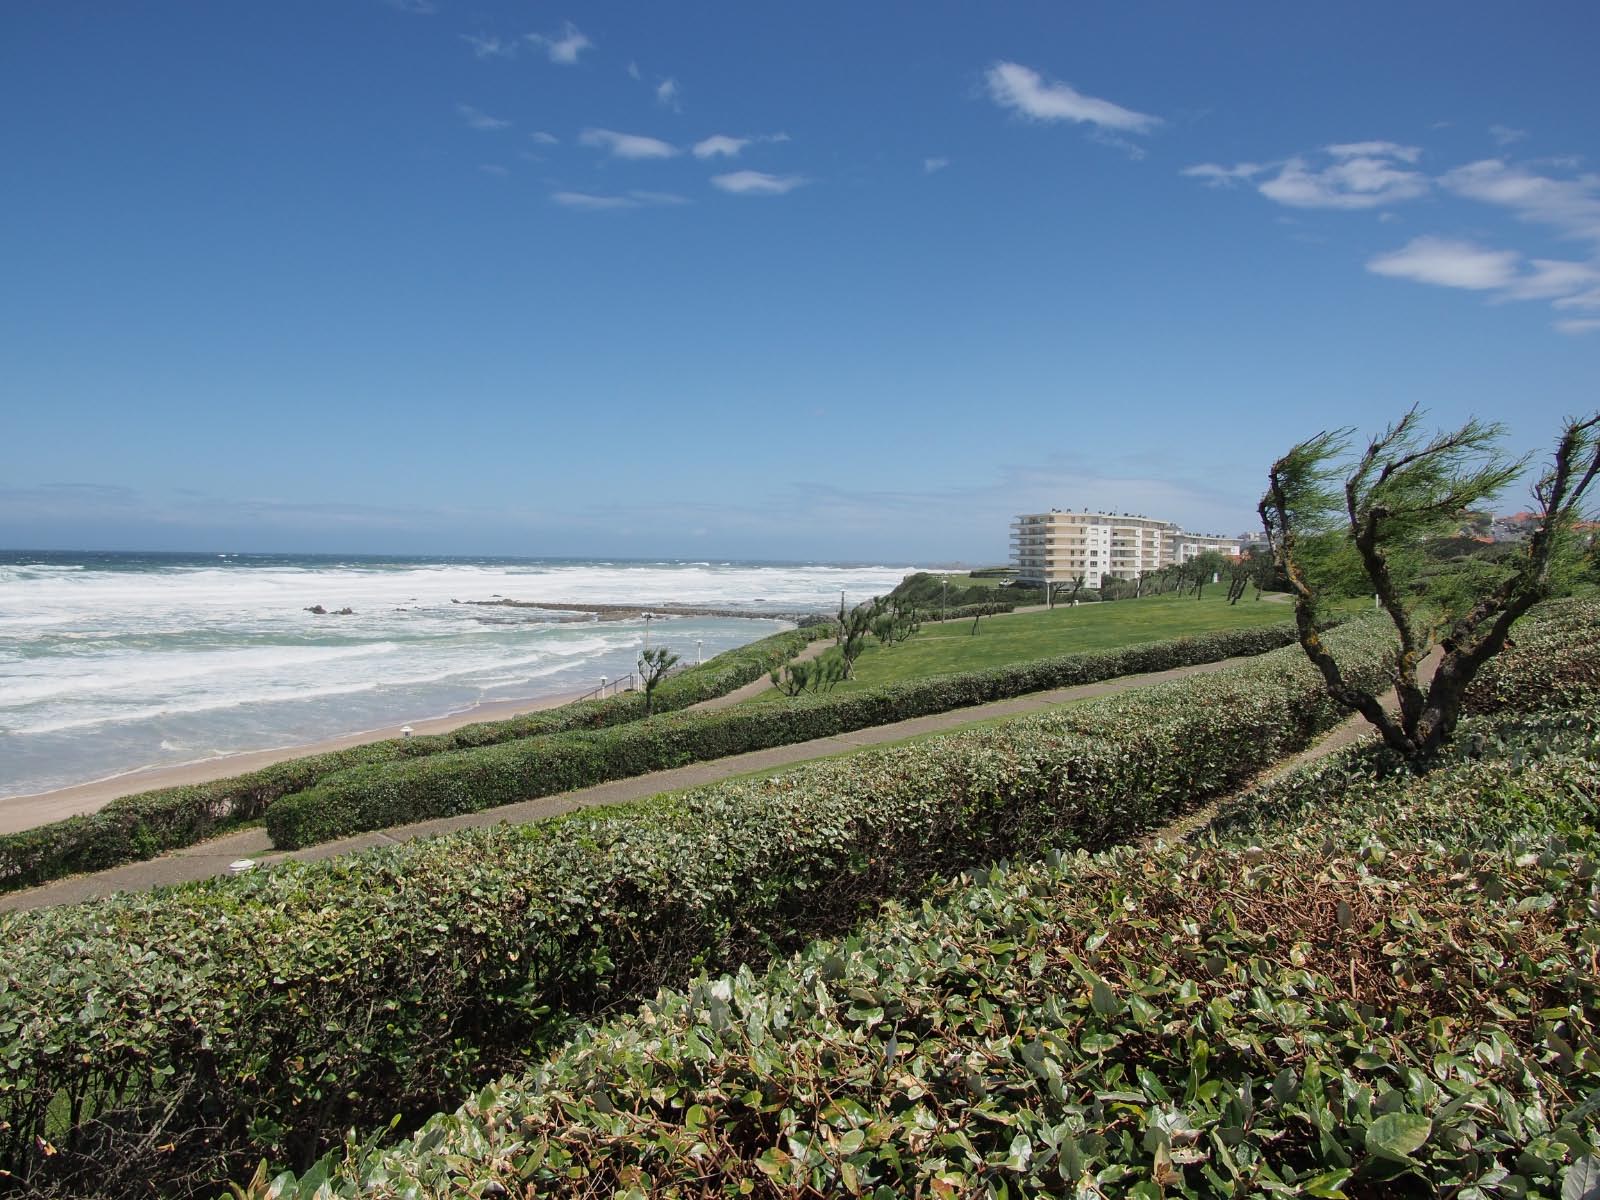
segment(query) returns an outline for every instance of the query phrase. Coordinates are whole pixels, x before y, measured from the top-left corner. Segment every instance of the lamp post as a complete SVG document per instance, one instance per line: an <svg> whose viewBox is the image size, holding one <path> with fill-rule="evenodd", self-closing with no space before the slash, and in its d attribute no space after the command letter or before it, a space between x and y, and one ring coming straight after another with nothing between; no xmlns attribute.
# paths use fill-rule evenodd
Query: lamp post
<svg viewBox="0 0 1600 1200"><path fill-rule="evenodd" d="M649 651L649 639L650 623L653 619L655 614L651 612L643 612L644 628L644 650Z"/></svg>
<svg viewBox="0 0 1600 1200"><path fill-rule="evenodd" d="M607 677L604 675L600 675L600 690L601 698L604 698L607 685Z"/></svg>
<svg viewBox="0 0 1600 1200"><path fill-rule="evenodd" d="M703 639L696 639L696 645L697 653L696 664L699 665L703 662Z"/></svg>
<svg viewBox="0 0 1600 1200"><path fill-rule="evenodd" d="M947 619L947 603L948 575L942 575L941 580L941 623Z"/></svg>

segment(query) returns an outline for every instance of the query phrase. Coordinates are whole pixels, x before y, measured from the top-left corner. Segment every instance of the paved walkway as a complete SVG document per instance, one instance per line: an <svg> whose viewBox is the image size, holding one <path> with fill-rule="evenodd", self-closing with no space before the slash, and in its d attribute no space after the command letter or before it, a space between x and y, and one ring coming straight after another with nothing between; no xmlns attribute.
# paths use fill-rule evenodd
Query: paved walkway
<svg viewBox="0 0 1600 1200"><path fill-rule="evenodd" d="M1094 698L1183 677L1215 671L1248 659L1233 659L1038 693L644 775L474 813L366 833L289 853L273 851L264 828L250 828L157 858L88 875L59 880L28 890L0 895L0 910L36 908L99 898L120 891L135 891L229 874L232 862L248 858L261 867L289 859L316 860L370 847L393 844L465 828L532 821L587 807L619 803L723 780L736 775L813 760L998 717L1027 714L1069 702Z"/></svg>

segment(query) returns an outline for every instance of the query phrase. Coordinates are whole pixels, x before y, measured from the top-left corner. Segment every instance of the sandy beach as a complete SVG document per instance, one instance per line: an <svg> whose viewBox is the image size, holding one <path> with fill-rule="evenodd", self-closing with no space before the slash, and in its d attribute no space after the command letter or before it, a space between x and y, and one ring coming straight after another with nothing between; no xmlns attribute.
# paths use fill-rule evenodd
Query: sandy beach
<svg viewBox="0 0 1600 1200"><path fill-rule="evenodd" d="M410 721L312 743L228 755L177 765L146 768L86 783L35 794L0 799L0 834L17 832L75 815L94 812L116 798L151 790L207 782L253 771L282 761L397 737L401 725L410 724L417 735L444 733L468 724L507 719L521 714L556 707L575 700L584 693L570 692L547 697L487 703L450 715Z"/></svg>

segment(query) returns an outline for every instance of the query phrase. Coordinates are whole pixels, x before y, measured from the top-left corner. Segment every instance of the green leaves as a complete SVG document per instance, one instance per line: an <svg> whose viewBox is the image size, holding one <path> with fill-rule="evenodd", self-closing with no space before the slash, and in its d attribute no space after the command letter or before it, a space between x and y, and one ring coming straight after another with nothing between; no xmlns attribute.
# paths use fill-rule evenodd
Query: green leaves
<svg viewBox="0 0 1600 1200"><path fill-rule="evenodd" d="M1432 1122L1425 1117L1410 1112L1397 1112L1380 1116L1368 1126L1364 1138L1365 1149L1372 1154L1394 1162L1415 1163L1410 1156L1424 1145L1432 1131Z"/></svg>

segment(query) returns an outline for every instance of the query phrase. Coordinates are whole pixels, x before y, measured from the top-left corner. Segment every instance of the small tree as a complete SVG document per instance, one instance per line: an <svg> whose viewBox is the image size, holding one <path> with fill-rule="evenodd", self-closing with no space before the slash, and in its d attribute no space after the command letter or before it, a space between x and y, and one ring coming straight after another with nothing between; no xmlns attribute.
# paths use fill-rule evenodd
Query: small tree
<svg viewBox="0 0 1600 1200"><path fill-rule="evenodd" d="M853 665L866 646L866 640L871 630L874 614L878 602L875 598L872 604L858 606L848 611L841 599L838 631L836 635L836 643L840 658L844 665L844 679L853 678Z"/></svg>
<svg viewBox="0 0 1600 1200"><path fill-rule="evenodd" d="M679 662L679 656L665 647L656 647L642 652L638 660L638 669L644 686L647 716L653 714L653 694L658 684L672 666Z"/></svg>
<svg viewBox="0 0 1600 1200"><path fill-rule="evenodd" d="M1503 648L1513 622L1552 591L1552 573L1569 550L1587 491L1600 468L1600 414L1567 421L1547 469L1532 489L1539 519L1533 532L1496 578L1482 580L1472 593L1430 598L1432 622L1426 625L1414 583L1419 572L1420 545L1498 493L1526 467L1526 460L1507 460L1498 449L1502 427L1471 420L1454 431L1425 437L1419 429L1421 412L1415 406L1351 461L1344 460L1352 430L1326 431L1297 445L1273 465L1259 511L1277 564L1293 592L1300 645L1323 676L1329 695L1372 722L1389 746L1412 760L1433 753L1454 730L1466 688L1483 664ZM1317 632L1318 611L1329 580L1342 573L1341 556L1351 552L1399 637L1391 674L1399 709L1391 716L1375 693L1349 684ZM1444 652L1426 690L1417 681L1417 667L1436 642Z"/></svg>
<svg viewBox="0 0 1600 1200"><path fill-rule="evenodd" d="M1217 550L1207 549L1199 553L1187 564L1188 572L1194 583L1195 596L1197 600L1202 597L1204 587L1226 568L1226 560Z"/></svg>

